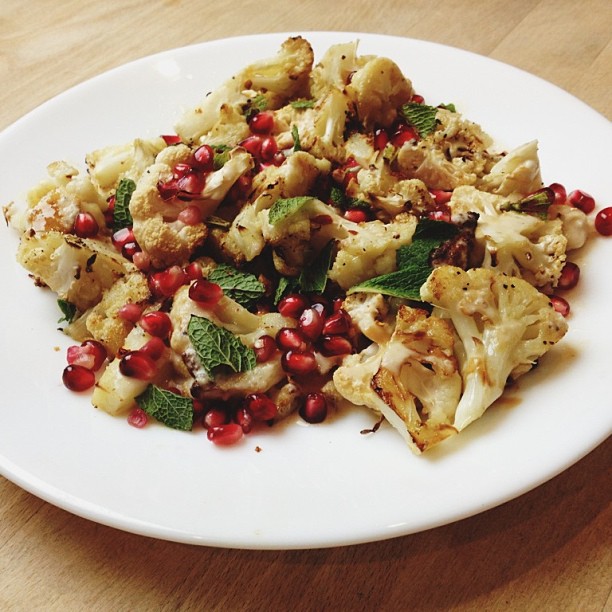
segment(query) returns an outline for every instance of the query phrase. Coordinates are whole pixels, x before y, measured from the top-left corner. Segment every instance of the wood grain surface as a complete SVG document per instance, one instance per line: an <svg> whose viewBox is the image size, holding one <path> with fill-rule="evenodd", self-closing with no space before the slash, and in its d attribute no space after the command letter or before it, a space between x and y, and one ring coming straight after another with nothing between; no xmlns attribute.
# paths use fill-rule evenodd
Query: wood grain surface
<svg viewBox="0 0 612 612"><path fill-rule="evenodd" d="M72 515L45 502L0 477L0 610L551 610L612 610L612 512L610 508L612 442L608 440L567 471L531 492L501 506L460 522L403 538L356 546L307 551L254 551L226 550L172 543L129 534ZM150 53L217 38L261 32L302 32L312 30L364 31L413 37L459 47L517 66L557 84L611 119L612 5L609 0L553 1L492 0L487 2L445 0L332 2L328 0L205 2L127 0L109 3L86 0L1 0L0 13L0 130L57 93L101 72ZM568 130L568 147L584 136L569 122L558 129Z"/></svg>

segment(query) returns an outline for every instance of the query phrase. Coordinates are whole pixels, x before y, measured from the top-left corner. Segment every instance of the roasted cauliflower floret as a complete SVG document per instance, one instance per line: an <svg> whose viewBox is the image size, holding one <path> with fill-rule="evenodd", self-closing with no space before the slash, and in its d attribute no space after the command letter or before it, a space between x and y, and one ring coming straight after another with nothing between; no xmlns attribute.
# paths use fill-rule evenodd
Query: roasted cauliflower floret
<svg viewBox="0 0 612 612"><path fill-rule="evenodd" d="M449 204L451 210L455 215L475 211L479 216L475 232L475 237L483 257L482 267L493 268L508 275L522 277L538 287L556 286L566 259L567 238L562 233L563 225L560 219L549 220L533 215L511 211L503 212L503 205L508 201L504 197L491 194L467 186L455 189Z"/></svg>
<svg viewBox="0 0 612 612"><path fill-rule="evenodd" d="M346 43L341 43L330 46L320 60L312 70L311 92L315 98L321 97L325 93L332 87L341 91L345 88L354 72L361 67L362 61L357 55L358 41L351 41Z"/></svg>
<svg viewBox="0 0 612 612"><path fill-rule="evenodd" d="M562 315L555 311L549 299L526 281L508 276L489 269L479 268L466 271L450 266L443 266L433 270L427 281L421 288L421 299L435 306L432 315L450 318L459 340L456 344L456 352L463 381L463 392L455 414L454 427L459 431L481 416L490 405L502 394L509 379L515 379L530 370L544 354L562 338L567 330L567 324Z"/></svg>
<svg viewBox="0 0 612 612"><path fill-rule="evenodd" d="M343 309L347 312L354 327L366 337L377 344L384 344L390 339L395 323L395 316L383 295L378 293L367 293L357 292L347 296L343 301Z"/></svg>

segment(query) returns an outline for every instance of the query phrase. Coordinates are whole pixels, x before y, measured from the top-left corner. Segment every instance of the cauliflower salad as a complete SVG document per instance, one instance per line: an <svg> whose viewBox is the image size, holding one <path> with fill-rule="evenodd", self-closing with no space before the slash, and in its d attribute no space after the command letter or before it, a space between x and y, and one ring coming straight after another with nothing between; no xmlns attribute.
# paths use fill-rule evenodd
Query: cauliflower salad
<svg viewBox="0 0 612 612"><path fill-rule="evenodd" d="M465 429L502 395L506 386L531 370L566 333L569 304L557 292L575 286L580 271L567 254L586 243L591 197L579 190L568 195L560 184L543 185L535 140L508 152L494 152L492 138L451 104L424 100L392 59L359 54L357 41L334 45L317 61L305 37L287 38L275 56L248 65L179 118L174 133L94 150L86 156L84 172L61 160L48 165L48 177L28 192L27 206L5 205L5 218L21 235L17 258L37 283L56 293L66 332L76 343L68 348L63 383L74 392L90 391L93 405L140 428L152 420L183 431L203 426L212 443L233 445L253 430L297 413L309 423L318 423L340 407L365 407L372 411L372 433L386 420L418 454Z"/></svg>

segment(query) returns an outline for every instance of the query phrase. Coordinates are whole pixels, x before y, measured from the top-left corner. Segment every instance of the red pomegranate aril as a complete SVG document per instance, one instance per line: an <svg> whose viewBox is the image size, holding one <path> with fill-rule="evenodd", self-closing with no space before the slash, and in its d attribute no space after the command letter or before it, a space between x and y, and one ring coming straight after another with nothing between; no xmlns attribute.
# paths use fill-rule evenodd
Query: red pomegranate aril
<svg viewBox="0 0 612 612"><path fill-rule="evenodd" d="M211 146L204 144L196 149L193 154L194 166L205 172L209 172L213 170L214 166L214 151Z"/></svg>
<svg viewBox="0 0 612 612"><path fill-rule="evenodd" d="M612 235L612 207L606 207L598 212L595 218L595 222L594 223L596 231L600 234L604 236L608 236Z"/></svg>
<svg viewBox="0 0 612 612"><path fill-rule="evenodd" d="M277 307L279 313L286 317L299 318L304 309L309 306L309 302L308 298L300 294L289 294L280 300Z"/></svg>
<svg viewBox="0 0 612 612"><path fill-rule="evenodd" d="M165 182L160 181L157 183L157 187L160 197L164 200L169 200L172 198L177 196L179 192L179 188L177 179L173 179Z"/></svg>
<svg viewBox="0 0 612 612"><path fill-rule="evenodd" d="M353 158L349 158L344 165L342 170L344 172L342 180L343 186L346 190L352 181L358 182L358 178L357 175L361 167L357 161Z"/></svg>
<svg viewBox="0 0 612 612"><path fill-rule="evenodd" d="M400 124L397 129L395 133L391 137L391 144L396 147L400 147L407 142L414 140L418 140L418 135L416 131L413 127L404 124Z"/></svg>
<svg viewBox="0 0 612 612"><path fill-rule="evenodd" d="M353 348L349 339L340 335L330 335L324 336L320 339L320 352L326 357L343 355L352 353Z"/></svg>
<svg viewBox="0 0 612 612"><path fill-rule="evenodd" d="M71 364L66 367L63 372L62 377L63 384L72 391L81 392L89 389L93 387L95 383L95 375L92 370L80 365L73 365Z"/></svg>
<svg viewBox="0 0 612 612"><path fill-rule="evenodd" d="M207 432L207 438L215 444L223 446L232 445L240 441L244 435L242 427L237 423L228 423L222 425L209 428Z"/></svg>
<svg viewBox="0 0 612 612"><path fill-rule="evenodd" d="M550 301L555 311L556 311L565 317L569 316L570 310L570 306L568 301L561 297L553 295L554 296L550 296Z"/></svg>
<svg viewBox="0 0 612 612"><path fill-rule="evenodd" d="M81 212L76 215L73 230L78 237L85 238L90 238L96 236L99 231L99 225L94 216L88 212Z"/></svg>
<svg viewBox="0 0 612 612"><path fill-rule="evenodd" d="M261 143L261 159L266 162L271 162L278 151L278 146L276 140L270 136L263 139Z"/></svg>
<svg viewBox="0 0 612 612"><path fill-rule="evenodd" d="M241 146L249 152L255 158L259 159L261 155L262 145L262 138L259 136L249 136L240 143L240 147Z"/></svg>
<svg viewBox="0 0 612 612"><path fill-rule="evenodd" d="M251 432L254 426L254 418L251 412L245 407L239 407L236 412L234 416L234 421L241 426L244 434L247 434Z"/></svg>
<svg viewBox="0 0 612 612"><path fill-rule="evenodd" d="M177 180L177 184L179 191L176 197L190 199L201 194L204 188L206 180L204 175L199 172L192 171Z"/></svg>
<svg viewBox="0 0 612 612"><path fill-rule="evenodd" d="M218 408L213 407L206 412L203 419L203 423L206 428L211 428L220 426L225 424L229 422L228 416L225 410Z"/></svg>
<svg viewBox="0 0 612 612"><path fill-rule="evenodd" d="M153 337L144 344L139 350L156 362L164 354L166 346L161 338L157 337Z"/></svg>
<svg viewBox="0 0 612 612"><path fill-rule="evenodd" d="M138 407L133 409L129 414L127 419L128 423L132 426L140 429L147 425L149 419L147 413L141 408Z"/></svg>
<svg viewBox="0 0 612 612"><path fill-rule="evenodd" d="M346 219L352 222L357 223L365 222L369 220L369 216L367 211L362 208L353 208L345 211L344 216Z"/></svg>
<svg viewBox="0 0 612 612"><path fill-rule="evenodd" d="M314 373L318 368L317 362L313 352L307 351L290 350L283 354L281 358L281 364L285 372L296 375L304 375Z"/></svg>
<svg viewBox="0 0 612 612"><path fill-rule="evenodd" d="M137 268L142 272L146 273L150 270L151 266L151 260L150 256L146 253L139 250L132 255L132 261Z"/></svg>
<svg viewBox="0 0 612 612"><path fill-rule="evenodd" d="M170 317L166 312L160 311L151 311L142 316L139 322L140 327L146 332L151 335L160 338L167 338L172 330L172 323Z"/></svg>
<svg viewBox="0 0 612 612"><path fill-rule="evenodd" d="M202 223L203 218L202 213L199 207L195 205L190 205L180 211L177 217L179 221L189 226L193 226Z"/></svg>
<svg viewBox="0 0 612 612"><path fill-rule="evenodd" d="M443 221L449 223L451 222L451 214L449 210L435 210L428 213L428 218L434 220L439 221Z"/></svg>
<svg viewBox="0 0 612 612"><path fill-rule="evenodd" d="M134 303L128 303L123 306L117 311L117 316L122 319L132 323L137 323L142 315L143 308L139 305Z"/></svg>
<svg viewBox="0 0 612 612"><path fill-rule="evenodd" d="M327 225L333 223L333 219L331 215L325 214L320 214L311 218L310 221L312 225L322 226Z"/></svg>
<svg viewBox="0 0 612 612"><path fill-rule="evenodd" d="M300 331L308 339L312 341L316 340L321 334L324 323L324 318L322 314L318 309L312 307L304 310L300 316L298 323Z"/></svg>
<svg viewBox="0 0 612 612"><path fill-rule="evenodd" d="M292 350L303 351L307 349L309 344L303 333L298 328L292 328L286 327L279 330L276 336L276 342L279 347L285 350Z"/></svg>
<svg viewBox="0 0 612 612"><path fill-rule="evenodd" d="M564 186L558 183L553 183L549 185L549 189L553 190L554 196L554 205L565 205L567 202L567 194L566 190Z"/></svg>
<svg viewBox="0 0 612 612"><path fill-rule="evenodd" d="M374 133L374 148L380 151L384 150L389 142L389 136L387 132L384 128L378 128Z"/></svg>
<svg viewBox="0 0 612 612"><path fill-rule="evenodd" d="M413 94L411 97L410 101L413 103L419 104L423 104L424 102L424 97L421 95L417 94Z"/></svg>
<svg viewBox="0 0 612 612"><path fill-rule="evenodd" d="M122 250L125 244L132 242L135 242L135 239L132 228L122 228L114 232L111 239L113 244L118 251Z"/></svg>
<svg viewBox="0 0 612 612"><path fill-rule="evenodd" d="M266 111L262 111L252 116L249 121L249 126L252 132L258 134L267 134L271 132L274 126L274 116L272 112Z"/></svg>
<svg viewBox="0 0 612 612"><path fill-rule="evenodd" d="M576 286L579 280L580 274L580 269L578 265L569 261L565 263L557 284L558 289L569 290Z"/></svg>
<svg viewBox="0 0 612 612"><path fill-rule="evenodd" d="M437 206L443 206L447 205L450 200L452 196L452 191L432 189L430 193L433 198Z"/></svg>
<svg viewBox="0 0 612 612"><path fill-rule="evenodd" d="M303 404L298 411L302 419L307 422L312 424L321 423L326 419L328 411L327 401L323 393L318 392L308 393Z"/></svg>
<svg viewBox="0 0 612 612"><path fill-rule="evenodd" d="M277 416L278 412L276 404L265 393L255 393L247 396L244 401L243 407L247 408L256 420L265 421L275 418Z"/></svg>
<svg viewBox="0 0 612 612"><path fill-rule="evenodd" d="M83 341L79 346L75 345L67 348L67 360L70 365L80 365L95 372L101 368L107 357L107 352L104 346L98 341L91 339Z"/></svg>
<svg viewBox="0 0 612 612"><path fill-rule="evenodd" d="M341 309L328 317L324 324L322 332L325 335L342 335L347 333L350 328L350 322L347 312Z"/></svg>
<svg viewBox="0 0 612 612"><path fill-rule="evenodd" d="M567 200L572 206L581 210L586 214L590 213L594 210L595 206L594 198L585 192L581 190L574 190L568 195Z"/></svg>
<svg viewBox="0 0 612 612"><path fill-rule="evenodd" d="M175 265L170 267L165 270L150 275L149 280L149 285L152 292L155 296L162 297L171 297L181 286L187 282L186 276L181 267Z"/></svg>
<svg viewBox="0 0 612 612"><path fill-rule="evenodd" d="M186 276L188 282L202 278L203 274L202 270L202 266L197 262L192 262L184 268L184 272Z"/></svg>
<svg viewBox="0 0 612 612"><path fill-rule="evenodd" d="M193 171L193 167L189 164L180 162L174 166L173 171L173 178L178 179L183 177L187 175Z"/></svg>
<svg viewBox="0 0 612 612"><path fill-rule="evenodd" d="M204 279L197 279L189 286L189 296L193 301L197 302L200 307L209 309L215 307L223 296L223 289L217 284Z"/></svg>
<svg viewBox="0 0 612 612"><path fill-rule="evenodd" d="M105 222L108 228L113 227L114 221L114 212L116 201L115 195L111 195L107 201L108 205L106 210L104 213Z"/></svg>
<svg viewBox="0 0 612 612"><path fill-rule="evenodd" d="M153 379L157 371L157 367L154 360L144 352L136 350L134 351L128 351L121 359L119 365L120 372L125 376L145 381Z"/></svg>
<svg viewBox="0 0 612 612"><path fill-rule="evenodd" d="M275 339L268 335L263 335L254 341L253 348L258 363L264 363L270 360L277 350Z"/></svg>
<svg viewBox="0 0 612 612"><path fill-rule="evenodd" d="M141 250L137 242L131 241L132 242L127 242L122 246L121 251L122 255L128 260L132 261L135 254L141 251Z"/></svg>
<svg viewBox="0 0 612 612"><path fill-rule="evenodd" d="M161 137L167 145L173 145L181 143L181 137L178 135L174 134L170 134L168 135L161 135Z"/></svg>

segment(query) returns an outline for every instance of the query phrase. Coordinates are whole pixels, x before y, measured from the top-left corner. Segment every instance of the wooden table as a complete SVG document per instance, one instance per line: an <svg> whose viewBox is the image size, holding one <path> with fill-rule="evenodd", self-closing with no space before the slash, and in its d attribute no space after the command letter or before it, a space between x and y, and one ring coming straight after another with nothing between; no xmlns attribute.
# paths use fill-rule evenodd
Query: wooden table
<svg viewBox="0 0 612 612"><path fill-rule="evenodd" d="M292 610L496 610L611 610L612 554L610 494L612 441L608 440L571 469L528 494L473 518L408 537L352 547L308 551L268 552L212 549L156 540L125 533L79 518L42 501L0 477L0 610ZM570 91L610 119L612 115L611 81L612 61L612 4L605 0L542 0L538 2L499 0L477 3L466 0L424 0L332 3L328 0L201 2L127 0L115 3L86 0L2 0L0 15L0 129L64 89L126 61L169 48L232 35L273 31L342 30L377 32L430 40L467 49L526 69ZM568 147L578 142L568 135Z"/></svg>

